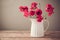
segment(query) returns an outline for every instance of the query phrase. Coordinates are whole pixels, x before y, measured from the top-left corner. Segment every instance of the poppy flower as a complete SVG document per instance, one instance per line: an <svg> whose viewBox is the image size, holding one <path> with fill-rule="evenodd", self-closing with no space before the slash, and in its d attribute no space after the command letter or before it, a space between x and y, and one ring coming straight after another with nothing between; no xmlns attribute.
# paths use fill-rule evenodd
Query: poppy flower
<svg viewBox="0 0 60 40"><path fill-rule="evenodd" d="M28 7L26 6L24 6L24 11L27 11L28 13Z"/></svg>
<svg viewBox="0 0 60 40"><path fill-rule="evenodd" d="M41 17L40 15L37 19L38 22L41 22L43 19L42 15Z"/></svg>
<svg viewBox="0 0 60 40"><path fill-rule="evenodd" d="M37 7L37 3L35 2L34 1L31 5L31 9L36 9Z"/></svg>
<svg viewBox="0 0 60 40"><path fill-rule="evenodd" d="M41 16L42 14L42 10L40 9L36 9L36 16Z"/></svg>
<svg viewBox="0 0 60 40"><path fill-rule="evenodd" d="M26 11L24 11L24 16L27 17L29 16L29 13Z"/></svg>
<svg viewBox="0 0 60 40"><path fill-rule="evenodd" d="M28 11L28 7L26 6L20 6L19 8L21 12Z"/></svg>
<svg viewBox="0 0 60 40"><path fill-rule="evenodd" d="M30 16L33 16L35 13L35 11L30 11L29 15L30 13Z"/></svg>
<svg viewBox="0 0 60 40"><path fill-rule="evenodd" d="M53 10L54 9L51 4L47 4L46 7L46 12L48 12L48 16L50 16L54 13Z"/></svg>
<svg viewBox="0 0 60 40"><path fill-rule="evenodd" d="M19 8L22 13L24 10L24 6L20 6Z"/></svg>

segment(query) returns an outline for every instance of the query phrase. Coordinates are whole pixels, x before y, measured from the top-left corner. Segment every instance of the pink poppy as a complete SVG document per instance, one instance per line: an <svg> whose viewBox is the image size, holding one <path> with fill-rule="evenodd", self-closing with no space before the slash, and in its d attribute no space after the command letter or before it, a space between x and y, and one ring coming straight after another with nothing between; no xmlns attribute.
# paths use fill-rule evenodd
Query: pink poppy
<svg viewBox="0 0 60 40"><path fill-rule="evenodd" d="M34 1L31 5L31 9L36 9L37 7L37 3L35 2Z"/></svg>
<svg viewBox="0 0 60 40"><path fill-rule="evenodd" d="M35 11L30 11L29 15L32 16L35 14Z"/></svg>
<svg viewBox="0 0 60 40"><path fill-rule="evenodd" d="M42 15L41 17L40 15L37 19L38 22L41 22L43 19Z"/></svg>
<svg viewBox="0 0 60 40"><path fill-rule="evenodd" d="M50 16L54 13L53 10L54 9L51 4L47 4L46 8L46 12L48 12L48 16Z"/></svg>
<svg viewBox="0 0 60 40"><path fill-rule="evenodd" d="M36 16L41 16L42 14L42 10L40 9L36 9Z"/></svg>

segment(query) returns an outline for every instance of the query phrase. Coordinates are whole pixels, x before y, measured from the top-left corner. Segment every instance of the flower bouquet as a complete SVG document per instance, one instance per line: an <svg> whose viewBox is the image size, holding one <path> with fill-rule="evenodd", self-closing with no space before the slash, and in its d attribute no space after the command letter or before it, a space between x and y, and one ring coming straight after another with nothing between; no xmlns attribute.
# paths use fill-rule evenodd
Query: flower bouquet
<svg viewBox="0 0 60 40"><path fill-rule="evenodd" d="M31 4L31 8L29 8L26 6L20 6L19 8L22 13L23 11L24 16L26 17L35 19L39 22L40 22L46 17L43 17L42 13L43 13L41 9L37 6L39 4L36 2L32 2ZM53 10L54 9L51 4L47 4L45 10L48 14L48 16L50 16L54 13Z"/></svg>
<svg viewBox="0 0 60 40"><path fill-rule="evenodd" d="M29 8L26 6L19 6L20 12L23 12L24 16L24 17L29 18L30 18L32 23L31 26L31 36L34 37L40 37L44 36L44 30L43 23L43 19L46 19L46 17L42 15L43 13L43 12L37 5L39 4L36 2L32 2L30 6L30 8ZM51 4L47 4L45 10L47 12L48 16L50 16L54 13L53 10L54 9L52 5Z"/></svg>

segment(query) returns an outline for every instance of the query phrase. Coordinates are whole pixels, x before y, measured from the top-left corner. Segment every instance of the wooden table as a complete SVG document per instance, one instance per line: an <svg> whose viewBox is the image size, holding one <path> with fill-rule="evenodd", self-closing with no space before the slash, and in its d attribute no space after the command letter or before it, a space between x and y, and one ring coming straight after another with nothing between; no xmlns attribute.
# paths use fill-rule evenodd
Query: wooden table
<svg viewBox="0 0 60 40"><path fill-rule="evenodd" d="M39 38L35 38L30 36L30 32L28 31L0 31L0 40L60 40L60 31L52 31L46 32L44 37Z"/></svg>

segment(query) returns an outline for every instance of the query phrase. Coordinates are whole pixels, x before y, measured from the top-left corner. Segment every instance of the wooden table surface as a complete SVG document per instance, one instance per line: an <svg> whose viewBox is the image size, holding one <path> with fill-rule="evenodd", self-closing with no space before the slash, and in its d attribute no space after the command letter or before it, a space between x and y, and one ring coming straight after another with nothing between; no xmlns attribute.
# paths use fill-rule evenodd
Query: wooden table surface
<svg viewBox="0 0 60 40"><path fill-rule="evenodd" d="M0 31L0 40L60 40L60 31L50 31L46 32L44 37L39 38L35 38L30 36L30 32L28 31Z"/></svg>

